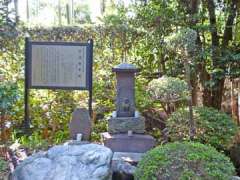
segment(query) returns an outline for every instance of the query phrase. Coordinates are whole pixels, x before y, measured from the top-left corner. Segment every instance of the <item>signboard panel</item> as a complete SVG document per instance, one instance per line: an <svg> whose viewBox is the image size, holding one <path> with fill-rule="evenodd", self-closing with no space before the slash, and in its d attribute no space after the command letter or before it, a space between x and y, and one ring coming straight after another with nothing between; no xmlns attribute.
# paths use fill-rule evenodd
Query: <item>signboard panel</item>
<svg viewBox="0 0 240 180"><path fill-rule="evenodd" d="M29 70L28 74L29 84L29 88L34 88L45 89L43 88L52 89L89 89L90 74L91 70L90 64L91 64L90 48L89 43L73 43L51 42L31 42L30 40L29 45Z"/></svg>
<svg viewBox="0 0 240 180"><path fill-rule="evenodd" d="M31 88L40 89L58 89L81 90L89 90L89 99L88 103L90 116L92 115L92 78L93 44L93 40L91 39L86 43L64 42L43 42L31 41L28 37L25 40L25 90L24 94L25 110L25 114L24 125L26 129L30 129L29 102L29 91Z"/></svg>

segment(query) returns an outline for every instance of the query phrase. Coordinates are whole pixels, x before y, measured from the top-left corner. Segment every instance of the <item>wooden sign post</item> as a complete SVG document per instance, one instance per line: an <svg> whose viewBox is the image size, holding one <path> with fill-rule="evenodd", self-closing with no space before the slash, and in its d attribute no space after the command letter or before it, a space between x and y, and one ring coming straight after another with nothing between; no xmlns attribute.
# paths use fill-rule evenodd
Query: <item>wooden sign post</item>
<svg viewBox="0 0 240 180"><path fill-rule="evenodd" d="M42 42L32 41L28 38L26 38L25 47L25 119L24 123L26 128L30 128L29 107L29 89L54 89L77 90L89 90L89 103L88 103L90 115L92 115L92 72L93 50L93 40L89 40L87 43L69 42Z"/></svg>

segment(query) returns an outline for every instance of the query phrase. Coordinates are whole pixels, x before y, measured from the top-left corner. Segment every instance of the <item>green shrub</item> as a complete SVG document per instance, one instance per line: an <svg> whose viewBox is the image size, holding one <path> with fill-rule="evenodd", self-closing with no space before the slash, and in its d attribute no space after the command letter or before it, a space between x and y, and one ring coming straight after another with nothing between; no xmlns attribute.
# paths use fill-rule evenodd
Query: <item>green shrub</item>
<svg viewBox="0 0 240 180"><path fill-rule="evenodd" d="M209 144L219 150L227 150L233 139L237 131L237 127L233 120L226 114L212 108L204 107L194 107L193 110L194 119L196 124L196 130L195 141L205 144ZM189 140L189 113L187 109L179 109L170 116L166 123L166 125L169 131L169 136L172 141Z"/></svg>
<svg viewBox="0 0 240 180"><path fill-rule="evenodd" d="M1 82L0 85L0 100L1 98L0 105L0 115L2 115L11 114L11 110L18 98L19 90L17 86L14 82Z"/></svg>
<svg viewBox="0 0 240 180"><path fill-rule="evenodd" d="M91 141L98 142L102 141L101 140L101 136L100 133L105 132L107 131L107 127L108 123L107 125L107 120L100 120L96 122L93 127L91 134Z"/></svg>
<svg viewBox="0 0 240 180"><path fill-rule="evenodd" d="M0 157L0 173L6 171L8 167L8 166L7 162Z"/></svg>
<svg viewBox="0 0 240 180"><path fill-rule="evenodd" d="M180 101L185 100L188 96L188 90L187 83L184 81L174 77L168 77L164 76L160 78L152 80L149 84L148 87L149 92L153 100L159 100L160 102L167 103Z"/></svg>
<svg viewBox="0 0 240 180"><path fill-rule="evenodd" d="M146 92L147 84L148 84L148 80L142 77L142 76L138 76L136 77L135 90L135 98L137 109L141 112L147 109L155 107L154 106L152 99L151 101L150 94Z"/></svg>
<svg viewBox="0 0 240 180"><path fill-rule="evenodd" d="M139 163L136 171L134 175L135 179L142 180L156 180L158 179L165 180L169 179L174 180L190 180L209 179L225 180L230 179L234 174L234 167L229 158L222 154L216 151L213 147L205 145L199 143L185 142L181 143L176 141L175 143L171 143L161 146L155 148L146 153L146 154Z"/></svg>

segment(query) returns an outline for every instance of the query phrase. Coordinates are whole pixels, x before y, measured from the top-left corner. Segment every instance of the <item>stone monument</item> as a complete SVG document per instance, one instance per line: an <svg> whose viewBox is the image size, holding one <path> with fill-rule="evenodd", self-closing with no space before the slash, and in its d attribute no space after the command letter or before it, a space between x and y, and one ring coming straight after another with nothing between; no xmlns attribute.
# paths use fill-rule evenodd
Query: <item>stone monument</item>
<svg viewBox="0 0 240 180"><path fill-rule="evenodd" d="M82 136L81 140L85 141L89 141L91 133L92 124L91 123L91 119L89 115L89 111L85 108L76 108L72 114L72 118L69 124L70 134L71 138L74 140L78 139L77 136L78 135L82 135Z"/></svg>
<svg viewBox="0 0 240 180"><path fill-rule="evenodd" d="M135 108L135 73L139 71L134 65L125 63L123 63L113 68L113 72L116 72L117 86L116 107L116 111L114 111L109 119L108 124L108 132L102 133L102 138L104 145L110 148L114 152L122 152L143 153L154 147L155 143L155 139L152 136L144 134L145 130L145 119Z"/></svg>
<svg viewBox="0 0 240 180"><path fill-rule="evenodd" d="M134 117L135 115L135 93L134 89L135 83L135 79L134 77L135 73L139 71L134 65L123 63L113 68L113 72L116 72L117 86L117 90L116 107L117 111L116 112L116 116L119 117Z"/></svg>

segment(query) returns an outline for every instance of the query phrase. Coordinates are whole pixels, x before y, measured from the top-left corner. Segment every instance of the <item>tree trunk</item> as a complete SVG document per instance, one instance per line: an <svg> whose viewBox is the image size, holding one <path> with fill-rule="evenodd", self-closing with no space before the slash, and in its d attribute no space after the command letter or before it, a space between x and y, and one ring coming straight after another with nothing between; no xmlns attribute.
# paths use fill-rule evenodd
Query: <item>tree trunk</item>
<svg viewBox="0 0 240 180"><path fill-rule="evenodd" d="M29 24L30 15L29 4L29 0L26 0L26 13L27 21Z"/></svg>
<svg viewBox="0 0 240 180"><path fill-rule="evenodd" d="M210 76L208 72L207 73L206 68L205 59L202 59L202 63L198 65L198 66L200 70L200 81L202 88L202 102L204 106L211 107L212 103L211 93L211 89L206 85L206 82L210 81Z"/></svg>
<svg viewBox="0 0 240 180"><path fill-rule="evenodd" d="M101 14L103 15L106 9L106 0L101 0Z"/></svg>
<svg viewBox="0 0 240 180"><path fill-rule="evenodd" d="M225 49L229 45L229 41L233 39L233 24L237 14L237 4L239 0L232 0L232 2L230 6L230 10L226 23L224 33L222 47L224 51Z"/></svg>
<svg viewBox="0 0 240 180"><path fill-rule="evenodd" d="M235 88L235 84L233 79L231 82L231 109L232 117L238 124L238 97L236 97L234 92Z"/></svg>
<svg viewBox="0 0 240 180"><path fill-rule="evenodd" d="M240 124L240 92L238 92L238 124Z"/></svg>
<svg viewBox="0 0 240 180"><path fill-rule="evenodd" d="M225 55L225 51L228 47L230 39L231 41L232 39L232 33L234 20L236 17L237 5L237 1L239 0L232 0L231 5L230 3L229 13L225 26L223 38L222 42L222 46L220 47L219 41L219 37L217 31L216 19L215 10L215 5L213 0L208 0L207 4L208 8L210 24L212 27L211 35L212 39L212 55L213 67L216 68L223 69L223 74L226 68L226 67L224 63L219 62L219 58L223 57ZM221 109L222 98L224 91L225 74L221 76L213 74L212 80L214 80L215 84L212 89L212 107L216 108L217 109Z"/></svg>
<svg viewBox="0 0 240 180"><path fill-rule="evenodd" d="M14 4L15 14L15 21L17 25L19 21L19 17L18 4L18 0L14 0Z"/></svg>
<svg viewBox="0 0 240 180"><path fill-rule="evenodd" d="M220 79L222 80L217 81L216 85L212 90L212 107L217 108L215 109L221 110L222 98L224 92L224 88L225 78Z"/></svg>
<svg viewBox="0 0 240 180"><path fill-rule="evenodd" d="M206 70L206 60L202 57L201 56L201 60L199 64L198 65L199 73L200 81L202 88L202 102L204 106L210 107L212 103L211 100L211 92L210 88L206 85L206 82L210 81L210 76L208 72ZM203 53L204 47L205 38L203 34L203 43L201 40L199 32L197 38L197 43L199 47L199 48Z"/></svg>
<svg viewBox="0 0 240 180"><path fill-rule="evenodd" d="M212 52L211 56L212 60L212 63L214 68L219 68L220 49L219 44L219 38L218 34L216 17L215 10L215 4L214 0L208 0L207 3L207 7L209 15L209 19L211 27L211 42L212 48L211 46ZM220 110L221 108L222 97L224 84L224 80L223 76L220 80L216 75L213 74L212 79L213 80L215 81L215 85L212 88L211 95L211 106L215 108Z"/></svg>
<svg viewBox="0 0 240 180"><path fill-rule="evenodd" d="M36 14L38 20L39 17L39 0L36 0Z"/></svg>
<svg viewBox="0 0 240 180"><path fill-rule="evenodd" d="M190 80L191 85L192 89L191 88L192 101L192 105L195 106L196 106L198 102L197 103L198 98L197 94L198 90L198 83L197 76L196 72L193 73L189 72L191 73Z"/></svg>
<svg viewBox="0 0 240 180"><path fill-rule="evenodd" d="M1 127L0 136L0 142L4 144L6 140L5 127L5 115L6 115L4 111L3 110L0 114L0 129Z"/></svg>
<svg viewBox="0 0 240 180"><path fill-rule="evenodd" d="M191 80L191 75L190 66L186 58L184 58L184 64L186 75L185 73L188 85L188 88L191 96L190 97L188 100L189 114L189 135L191 140L193 140L196 132L195 123L194 119L193 118L193 107L192 98L191 98L192 96L191 91L192 93Z"/></svg>
<svg viewBox="0 0 240 180"><path fill-rule="evenodd" d="M62 16L61 9L61 0L58 0L58 23L60 27L62 24L62 19L61 14Z"/></svg>
<svg viewBox="0 0 240 180"><path fill-rule="evenodd" d="M165 59L165 53L167 53L163 50L164 51L160 52L159 59L160 57L159 66L159 74L166 74L166 70ZM159 76L160 78L160 75Z"/></svg>
<svg viewBox="0 0 240 180"><path fill-rule="evenodd" d="M221 57L224 57L225 55L225 50L229 49L228 48L229 43L232 39L233 35L233 27L234 19L236 18L237 10L237 1L239 0L232 0L232 2L230 6L229 14L225 25L225 28L223 36L221 51ZM217 86L213 89L212 95L212 99L213 107L218 108L216 109L221 109L222 99L222 98L224 91L224 87L225 77L221 77L217 82ZM226 66L223 64L219 64L216 58L215 67L220 68L224 70L226 69Z"/></svg>
<svg viewBox="0 0 240 180"><path fill-rule="evenodd" d="M75 19L74 10L74 0L71 0L71 24L74 24Z"/></svg>
<svg viewBox="0 0 240 180"><path fill-rule="evenodd" d="M68 3L66 5L66 10L67 20L67 24L70 25L71 23L70 9L70 7Z"/></svg>
<svg viewBox="0 0 240 180"><path fill-rule="evenodd" d="M196 18L199 10L199 5L200 1L198 0L192 0L189 2L185 2L187 7L189 7L188 11L189 15L189 24L190 28L194 28L198 22L198 19ZM189 68L190 72L189 73L191 74L189 78L190 78L191 88L192 104L193 106L197 105L197 99L198 99L197 95L197 91L198 85L197 76L196 72L191 73L191 68L190 70ZM190 3L190 7L189 5ZM190 68L190 66L188 67ZM198 44L198 41L197 42Z"/></svg>

